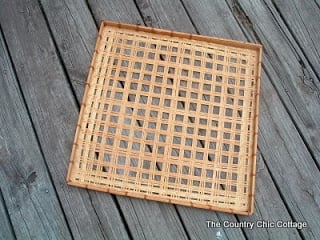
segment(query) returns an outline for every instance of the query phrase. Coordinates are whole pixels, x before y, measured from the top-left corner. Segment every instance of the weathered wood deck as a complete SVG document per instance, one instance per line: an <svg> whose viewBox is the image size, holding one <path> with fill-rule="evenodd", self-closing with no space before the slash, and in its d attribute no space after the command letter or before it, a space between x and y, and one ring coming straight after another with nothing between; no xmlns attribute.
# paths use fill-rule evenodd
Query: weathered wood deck
<svg viewBox="0 0 320 240"><path fill-rule="evenodd" d="M36 1L0 0L0 193L0 239L246 239L320 239L320 33L320 2L316 0L258 0L254 1L182 0L81 0L77 1L63 0L59 1L43 0ZM187 32L261 43L264 47L260 110L260 116L255 211L254 215L247 217L112 195L68 186L65 180L78 114L98 27L100 20L119 21ZM239 222L248 221L305 221L309 226L300 230L295 228L207 228L206 220Z"/></svg>

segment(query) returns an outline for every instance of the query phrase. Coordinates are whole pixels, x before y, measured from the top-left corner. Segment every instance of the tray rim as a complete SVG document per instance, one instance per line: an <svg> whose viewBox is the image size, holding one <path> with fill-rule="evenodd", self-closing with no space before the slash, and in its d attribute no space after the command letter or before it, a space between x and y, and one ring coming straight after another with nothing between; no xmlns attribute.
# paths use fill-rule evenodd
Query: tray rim
<svg viewBox="0 0 320 240"><path fill-rule="evenodd" d="M177 204L190 207L194 207L211 210L215 210L228 213L244 215L252 215L254 212L254 202L256 179L257 146L258 140L258 132L260 89L263 46L260 44L234 40L215 37L181 32L170 30L166 30L158 28L142 26L137 24L130 24L112 21L102 20L99 29L93 55L89 69L89 72L86 81L84 93L80 107L80 111L72 146L71 156L69 162L66 180L68 185L119 195L151 200L160 202ZM256 65L257 71L256 77L255 102L256 108L253 123L253 151L251 167L251 183L249 187L248 202L248 210L245 211L237 210L230 208L214 206L207 204L198 204L191 201L187 202L177 199L170 199L157 196L156 198L152 196L132 193L131 192L121 191L108 187L100 187L72 181L71 177L74 161L75 150L78 145L77 141L80 130L85 105L90 86L90 82L94 68L94 64L97 56L98 51L97 49L100 44L103 29L108 26L115 27L120 29L122 28L130 30L138 31L180 38L184 39L201 41L233 47L257 51L258 60Z"/></svg>

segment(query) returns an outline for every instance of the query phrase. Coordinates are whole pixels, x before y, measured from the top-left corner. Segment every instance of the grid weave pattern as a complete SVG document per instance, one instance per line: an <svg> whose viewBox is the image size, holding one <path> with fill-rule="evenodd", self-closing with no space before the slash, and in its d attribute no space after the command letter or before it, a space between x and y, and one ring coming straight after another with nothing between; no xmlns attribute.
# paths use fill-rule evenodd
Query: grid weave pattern
<svg viewBox="0 0 320 240"><path fill-rule="evenodd" d="M260 75L261 47L258 45L192 35L117 23L103 22L100 31L83 101L67 178L69 184L119 194L180 204L243 214L251 214L253 209L254 182L257 135L258 100Z"/></svg>

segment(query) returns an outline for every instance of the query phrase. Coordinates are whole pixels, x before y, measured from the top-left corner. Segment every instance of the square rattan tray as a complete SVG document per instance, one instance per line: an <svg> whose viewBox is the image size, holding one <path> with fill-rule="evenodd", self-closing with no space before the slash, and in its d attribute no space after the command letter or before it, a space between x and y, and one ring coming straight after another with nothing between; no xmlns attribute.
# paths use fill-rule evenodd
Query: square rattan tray
<svg viewBox="0 0 320 240"><path fill-rule="evenodd" d="M67 180L70 185L123 195L202 208L242 214L251 214L253 209L255 182L259 90L262 47L260 45L228 40L105 21L101 25L83 99L72 152Z"/></svg>

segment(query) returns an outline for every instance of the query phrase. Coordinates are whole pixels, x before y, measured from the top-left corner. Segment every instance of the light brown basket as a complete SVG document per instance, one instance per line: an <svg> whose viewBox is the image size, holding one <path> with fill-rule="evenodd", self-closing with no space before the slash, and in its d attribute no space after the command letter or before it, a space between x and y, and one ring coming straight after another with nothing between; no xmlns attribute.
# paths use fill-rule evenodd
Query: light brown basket
<svg viewBox="0 0 320 240"><path fill-rule="evenodd" d="M257 141L258 107L262 47L260 45L131 25L104 21L101 25L83 100L69 167L67 181L71 185L117 194L239 214L251 214L253 211Z"/></svg>

